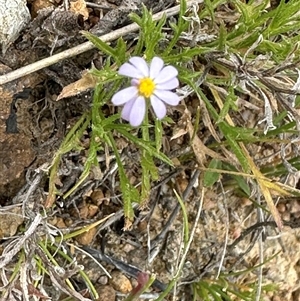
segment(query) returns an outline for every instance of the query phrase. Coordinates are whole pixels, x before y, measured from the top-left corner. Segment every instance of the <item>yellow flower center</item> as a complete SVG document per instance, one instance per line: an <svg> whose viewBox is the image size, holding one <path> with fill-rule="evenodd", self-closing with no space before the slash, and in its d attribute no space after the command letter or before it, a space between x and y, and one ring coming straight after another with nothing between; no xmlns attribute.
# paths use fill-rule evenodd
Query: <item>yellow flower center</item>
<svg viewBox="0 0 300 301"><path fill-rule="evenodd" d="M142 80L141 78L138 86L138 90L140 95L145 97L148 98L152 95L155 89L155 84L151 78L143 78Z"/></svg>

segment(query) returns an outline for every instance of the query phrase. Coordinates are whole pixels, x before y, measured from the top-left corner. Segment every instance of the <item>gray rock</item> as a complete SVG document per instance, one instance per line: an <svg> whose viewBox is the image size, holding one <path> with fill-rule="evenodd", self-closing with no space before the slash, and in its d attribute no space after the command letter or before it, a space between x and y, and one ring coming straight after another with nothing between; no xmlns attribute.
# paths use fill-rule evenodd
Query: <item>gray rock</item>
<svg viewBox="0 0 300 301"><path fill-rule="evenodd" d="M27 25L31 18L29 10L26 4L26 0L0 0L0 43L2 47L2 53L4 54L8 48L10 44L18 38L19 34L25 27Z"/></svg>

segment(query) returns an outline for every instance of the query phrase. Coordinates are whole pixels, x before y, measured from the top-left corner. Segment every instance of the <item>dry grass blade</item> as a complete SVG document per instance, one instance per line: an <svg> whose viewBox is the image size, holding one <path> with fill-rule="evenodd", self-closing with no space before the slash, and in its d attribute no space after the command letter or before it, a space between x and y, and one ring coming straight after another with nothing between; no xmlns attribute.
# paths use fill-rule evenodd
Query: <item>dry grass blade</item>
<svg viewBox="0 0 300 301"><path fill-rule="evenodd" d="M206 160L206 155L207 155L213 158L221 160L227 160L221 156L204 145L204 144L201 140L197 135L194 135L195 131L194 127L191 120L190 112L186 109L185 111L186 121L187 132L189 133L190 139L192 139L191 144L192 147L198 163L202 168L205 164Z"/></svg>
<svg viewBox="0 0 300 301"><path fill-rule="evenodd" d="M277 225L280 230L283 228L283 224L278 211L275 205L274 205L270 190L269 190L267 182L270 182L267 180L263 179L263 175L262 174L256 166L249 154L243 143L240 143L240 147L242 148L245 155L247 157L250 168L258 183L261 191L264 196L265 200L270 211Z"/></svg>
<svg viewBox="0 0 300 301"><path fill-rule="evenodd" d="M282 221L280 217L279 213L274 204L270 190L268 186L270 181L264 178L263 174L260 171L255 164L244 144L241 142L239 142L239 145L246 159L247 159L248 165L254 176L264 197L268 207L280 231L283 227ZM216 90L211 89L211 91L212 91L216 101L221 110L223 107L223 103ZM228 114L224 117L230 126L235 126L234 122L233 121L229 115ZM274 185L275 190L277 185Z"/></svg>

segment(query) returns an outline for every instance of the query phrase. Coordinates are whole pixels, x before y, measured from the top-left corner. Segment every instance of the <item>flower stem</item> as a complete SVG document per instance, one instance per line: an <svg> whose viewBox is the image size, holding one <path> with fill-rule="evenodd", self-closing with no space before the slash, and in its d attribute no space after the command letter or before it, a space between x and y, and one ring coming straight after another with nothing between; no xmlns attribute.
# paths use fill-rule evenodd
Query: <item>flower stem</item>
<svg viewBox="0 0 300 301"><path fill-rule="evenodd" d="M152 163L153 164L152 158L150 154L144 149L143 148L141 156L142 174L142 181L141 200L140 204L141 203L140 207L143 208L147 205L149 198L150 190L151 186L150 179L151 178L149 165ZM146 101L146 112L143 124L141 129L142 131L142 135L143 141L147 142L146 143L150 141L149 128L149 124L148 111L149 103L150 102Z"/></svg>

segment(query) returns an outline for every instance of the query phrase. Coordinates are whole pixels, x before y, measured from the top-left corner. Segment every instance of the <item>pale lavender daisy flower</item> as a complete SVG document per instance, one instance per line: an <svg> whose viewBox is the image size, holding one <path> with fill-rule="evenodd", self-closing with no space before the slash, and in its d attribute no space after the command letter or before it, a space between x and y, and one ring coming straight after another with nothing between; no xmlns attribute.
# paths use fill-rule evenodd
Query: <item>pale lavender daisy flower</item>
<svg viewBox="0 0 300 301"><path fill-rule="evenodd" d="M154 112L158 119L162 119L166 114L166 104L173 106L177 106L180 100L178 95L171 91L180 85L177 77L178 73L177 69L172 66L168 66L164 67L164 63L162 59L158 57L154 57L149 66L143 58L139 57L131 57L128 62L122 65L119 70L119 74L132 78L130 87L124 89L116 93L112 98L112 103L117 106L124 105L121 115L123 119L129 121L132 126L139 126L142 122L146 113L146 101L150 100L150 102Z"/></svg>

